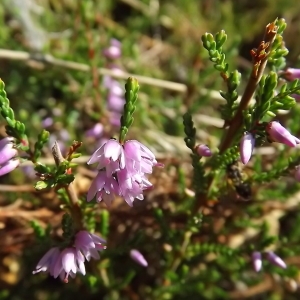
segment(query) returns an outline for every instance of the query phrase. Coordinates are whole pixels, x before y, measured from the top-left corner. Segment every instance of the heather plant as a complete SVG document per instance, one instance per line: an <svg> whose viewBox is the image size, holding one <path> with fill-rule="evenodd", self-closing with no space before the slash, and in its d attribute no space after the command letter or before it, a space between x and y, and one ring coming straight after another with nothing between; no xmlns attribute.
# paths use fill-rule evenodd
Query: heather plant
<svg viewBox="0 0 300 300"><path fill-rule="evenodd" d="M1 223L4 229L1 251L2 289L0 299L55 299L84 297L93 299L298 299L299 285L299 196L300 161L298 151L300 142L299 109L297 99L300 95L299 68L289 62L285 36L290 24L284 18L277 18L263 28L251 30L257 34L255 45L247 48L252 60L239 68L235 59L239 33L249 39L249 30L226 33L221 23L210 27L218 33L194 32L192 24L197 21L192 1L183 6L177 1L162 5L161 11L167 14L156 19L158 9L154 2L149 7L141 0L134 4L147 18L148 26L156 29L162 26L175 30L168 16L174 14L174 21L187 25L196 44L181 45L186 29L183 25L167 46L161 41L145 39L144 47L157 43L153 48L142 53L131 42L134 38L134 27L142 24L137 15L130 16L134 25L122 29L96 12L113 12L110 2L52 3L58 15L64 5L76 16L72 36L73 44L62 38L54 47L48 35L35 44L30 31L37 32L32 17L42 13L41 7L29 0L21 3L28 8L19 11L18 19L24 23L24 36L31 36L27 46L31 52L0 52L0 57L6 62L25 55L31 79L24 83L18 81L20 62L12 74L4 74L0 82L0 107L1 119L0 159ZM179 60L168 66L173 57L154 59L161 47L174 54L181 48ZM169 68L170 81L158 80L164 69L155 66ZM6 278L4 265L17 277L14 282ZM203 16L214 12L203 4ZM57 51L59 47L69 49L71 53ZM98 22L107 27L97 32ZM218 3L228 10L226 2ZM191 20L183 18L186 11ZM68 16L63 22L73 22ZM179 48L167 48L172 43ZM183 12L175 14L179 6Z"/></svg>

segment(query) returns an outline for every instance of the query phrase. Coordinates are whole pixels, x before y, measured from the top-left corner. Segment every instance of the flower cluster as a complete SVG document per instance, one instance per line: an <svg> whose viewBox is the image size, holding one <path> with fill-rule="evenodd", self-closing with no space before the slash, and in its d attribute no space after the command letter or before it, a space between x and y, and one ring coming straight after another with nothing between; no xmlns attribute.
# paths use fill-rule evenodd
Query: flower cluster
<svg viewBox="0 0 300 300"><path fill-rule="evenodd" d="M19 166L19 159L15 158L18 153L17 149L14 146L14 142L13 144L14 139L11 137L6 137L0 140L0 176L2 176L12 171Z"/></svg>
<svg viewBox="0 0 300 300"><path fill-rule="evenodd" d="M286 268L286 265L284 261L277 255L273 252L269 251L265 253L266 255L267 260L272 264L284 269ZM256 272L258 272L261 270L262 266L262 253L257 251L256 251L252 253L252 259L253 267Z"/></svg>
<svg viewBox="0 0 300 300"><path fill-rule="evenodd" d="M270 141L275 142L281 143L291 147L295 147L296 145L300 143L300 139L294 136L284 127L278 122L277 121L273 121L269 123L268 123L266 128L266 132ZM252 133L245 133L242 138L240 142L240 153L241 161L245 164L247 164L251 157L255 144L255 139Z"/></svg>
<svg viewBox="0 0 300 300"><path fill-rule="evenodd" d="M80 231L76 234L74 243L72 247L67 247L62 250L57 247L51 248L41 259L38 263L34 272L32 273L35 274L41 272L49 272L49 274L55 278L60 277L64 282L68 283L68 278L70 275L73 279L75 277L77 272L81 273L82 275L86 275L85 264L84 266L85 258L88 262L92 258L96 259L100 258L98 251L100 251L106 248L104 245L106 241L100 237L94 234L90 233L86 231Z"/></svg>
<svg viewBox="0 0 300 300"><path fill-rule="evenodd" d="M87 195L87 201L91 201L96 196L97 202L104 201L109 206L116 195L122 196L131 207L135 198L143 201L143 191L153 186L146 177L146 174L152 173L152 168L158 164L153 153L144 145L135 140L127 140L123 146L118 141L111 139L94 152L88 163L89 164L99 163L97 167L99 171L92 183Z"/></svg>

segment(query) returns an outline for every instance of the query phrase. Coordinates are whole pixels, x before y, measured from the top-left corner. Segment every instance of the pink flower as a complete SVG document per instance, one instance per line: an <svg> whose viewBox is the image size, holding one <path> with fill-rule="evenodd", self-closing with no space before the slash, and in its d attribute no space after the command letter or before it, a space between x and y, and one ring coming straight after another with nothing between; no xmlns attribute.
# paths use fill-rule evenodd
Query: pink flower
<svg viewBox="0 0 300 300"><path fill-rule="evenodd" d="M5 163L1 165L0 166L0 176L1 176L5 175L9 173L15 169L19 166L20 162L18 159L12 159L10 160Z"/></svg>
<svg viewBox="0 0 300 300"><path fill-rule="evenodd" d="M84 263L84 257L82 253L78 250L72 247L63 249L65 250L60 251L58 247L54 247L49 250L42 258L37 265L35 271L33 271L33 275L41 271L47 272L55 278L60 277L63 281L67 283L69 274L73 279L78 271L79 272L84 275L86 274Z"/></svg>
<svg viewBox="0 0 300 300"><path fill-rule="evenodd" d="M94 137L97 138L102 136L104 130L104 126L100 123L95 123L97 124L94 124L92 128L91 128L85 132L86 136L90 137Z"/></svg>
<svg viewBox="0 0 300 300"><path fill-rule="evenodd" d="M124 98L119 96L112 93L109 93L108 98L108 108L113 111L118 112L122 112L124 107L125 101L125 99Z"/></svg>
<svg viewBox="0 0 300 300"><path fill-rule="evenodd" d="M287 68L287 70L283 73L286 79L290 81L292 81L296 79L300 79L300 69L292 68Z"/></svg>
<svg viewBox="0 0 300 300"><path fill-rule="evenodd" d="M40 260L37 265L35 271L33 271L33 275L42 271L45 272L49 272L53 277L54 272L54 268L57 260L60 254L60 251L58 247L54 247L49 250L44 255Z"/></svg>
<svg viewBox="0 0 300 300"><path fill-rule="evenodd" d="M300 140L296 137L294 136L285 128L278 122L276 121L271 121L267 126L266 130L270 137L272 141L282 143L291 147L295 147L296 145L300 143Z"/></svg>
<svg viewBox="0 0 300 300"><path fill-rule="evenodd" d="M70 276L73 278L75 278L77 272L79 272L83 275L85 275L86 274L84 262L84 257L82 253L78 250L76 248L70 247L71 248L66 248L60 252L59 256L57 257L53 271L53 274L49 273L55 278L60 277L63 281L67 283L68 281L68 277Z"/></svg>
<svg viewBox="0 0 300 300"><path fill-rule="evenodd" d="M156 160L154 155L147 147L135 140L130 140L125 142L124 146L120 145L116 140L109 140L106 144L99 148L93 155L89 161L89 164L97 162L99 171L92 183L87 195L87 201L91 201L96 196L97 202L104 201L109 206L116 195L122 196L131 207L135 198L142 200L144 200L143 191L152 187L152 185L146 177L145 174L152 173L153 166L159 165Z"/></svg>
<svg viewBox="0 0 300 300"><path fill-rule="evenodd" d="M251 133L248 133L244 134L240 142L240 154L241 160L243 164L247 164L248 163L250 159L254 148L255 142L255 140L252 134Z"/></svg>
<svg viewBox="0 0 300 300"><path fill-rule="evenodd" d="M115 178L110 173L108 177L107 175L106 171L99 171L97 175L94 179L88 191L87 198L88 203L91 200L96 196L97 203L103 200L107 206L110 206L115 197L115 195L119 194L119 187L118 183Z"/></svg>
<svg viewBox="0 0 300 300"><path fill-rule="evenodd" d="M94 152L94 153L90 159L87 163L88 164L93 164L97 162L98 164L97 168L99 169L106 168L107 177L108 175L109 177L112 173L124 168L125 166L125 159L123 147L120 144L120 143L113 139L110 139Z"/></svg>
<svg viewBox="0 0 300 300"><path fill-rule="evenodd" d="M18 152L17 151L14 147L13 141L14 139L10 137L7 137L0 140L0 165L2 165L6 163L11 159L16 156Z"/></svg>
<svg viewBox="0 0 300 300"><path fill-rule="evenodd" d="M121 51L121 42L116 39L111 39L109 47L103 51L103 54L108 58L112 59L116 59L120 57L121 57L122 52Z"/></svg>
<svg viewBox="0 0 300 300"><path fill-rule="evenodd" d="M131 172L144 173L152 173L152 167L156 165L157 165L157 160L156 162L155 156L151 150L141 143L135 140L130 140L125 142L124 146L124 150L127 164L130 164L130 168L127 169L131 171Z"/></svg>
<svg viewBox="0 0 300 300"><path fill-rule="evenodd" d="M133 248L130 252L130 257L136 262L142 266L147 267L148 265L148 263L144 257L138 250L134 249Z"/></svg>
<svg viewBox="0 0 300 300"><path fill-rule="evenodd" d="M111 125L115 126L116 127L120 127L120 123L121 125L120 121L121 115L119 112L111 111L110 114L109 118Z"/></svg>
<svg viewBox="0 0 300 300"><path fill-rule="evenodd" d="M14 158L18 153L17 149L15 148L13 143L14 139L11 137L6 137L0 140L0 176L2 176L12 171L16 168L17 168L20 162L18 158Z"/></svg>
<svg viewBox="0 0 300 300"><path fill-rule="evenodd" d="M133 172L131 170L131 172L126 169L125 169L118 172L117 175L120 190L120 194L124 199L129 206L133 206L133 202L136 197L139 201L144 199L143 192L146 189L148 189L152 187L152 185L148 180L143 173Z"/></svg>
<svg viewBox="0 0 300 300"><path fill-rule="evenodd" d="M206 157L210 157L212 154L211 150L210 149L207 145L201 144L199 145L197 145L195 151L196 149L197 154L200 156Z"/></svg>
<svg viewBox="0 0 300 300"><path fill-rule="evenodd" d="M41 259L38 263L34 272L32 273L35 274L41 272L49 272L49 274L55 278L60 277L64 282L68 283L68 278L70 275L73 279L75 277L77 272L81 273L82 275L86 275L85 264L84 266L85 258L88 262L92 258L96 259L100 258L98 251L100 251L106 248L103 244L105 243L105 240L98 236L94 234L90 233L86 231L79 231L75 236L74 246L65 248L61 251L56 247L51 248Z"/></svg>
<svg viewBox="0 0 300 300"><path fill-rule="evenodd" d="M261 270L262 266L262 256L260 252L256 251L252 253L252 259L253 267L256 272L259 272Z"/></svg>
<svg viewBox="0 0 300 300"><path fill-rule="evenodd" d="M106 241L100 237L95 234L91 233L82 230L77 233L75 237L75 241L74 244L76 249L80 250L83 254L87 261L89 261L91 257L95 259L99 259L100 257L98 251L102 251L102 250L106 249L106 246L102 244L106 244Z"/></svg>

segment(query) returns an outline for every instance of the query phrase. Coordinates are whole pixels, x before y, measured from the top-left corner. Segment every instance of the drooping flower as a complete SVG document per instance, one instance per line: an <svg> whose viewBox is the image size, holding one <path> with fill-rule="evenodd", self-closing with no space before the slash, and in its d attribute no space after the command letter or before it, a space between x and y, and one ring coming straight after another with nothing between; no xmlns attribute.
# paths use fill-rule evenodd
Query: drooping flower
<svg viewBox="0 0 300 300"><path fill-rule="evenodd" d="M60 251L58 247L54 247L49 250L44 255L40 260L36 266L35 272L34 270L33 273L34 274L41 272L49 272L53 277L54 272L54 268L57 260L60 254Z"/></svg>
<svg viewBox="0 0 300 300"><path fill-rule="evenodd" d="M138 250L134 249L133 248L130 252L130 257L136 262L142 266L147 267L148 265L148 263L144 257Z"/></svg>
<svg viewBox="0 0 300 300"><path fill-rule="evenodd" d="M256 251L252 253L252 261L253 267L256 272L259 272L261 270L262 266L262 256L260 252Z"/></svg>
<svg viewBox="0 0 300 300"><path fill-rule="evenodd" d="M254 148L255 142L255 140L252 134L250 133L245 133L242 138L240 142L240 157L243 164L247 164L248 163L250 159Z"/></svg>
<svg viewBox="0 0 300 300"><path fill-rule="evenodd" d="M80 251L73 247L69 247L62 250L56 260L55 265L53 270L53 274L50 274L55 278L60 277L63 281L67 283L68 281L68 277L70 276L73 278L75 278L77 272L79 272L83 275L85 275L86 274L84 262L84 257L82 253Z"/></svg>
<svg viewBox="0 0 300 300"><path fill-rule="evenodd" d="M64 282L68 283L68 278L70 275L73 279L75 277L77 272L81 273L82 275L86 275L85 264L84 266L85 258L88 262L92 258L99 259L100 257L98 252L104 250L106 247L102 244L106 244L105 240L95 234L90 233L83 230L78 232L75 236L74 245L70 247L65 248L61 250L57 247L51 248L41 259L38 263L33 273L34 274L38 273L42 271L48 273L55 278L60 277Z"/></svg>
<svg viewBox="0 0 300 300"><path fill-rule="evenodd" d="M73 279L78 271L79 272L84 275L86 274L84 263L84 256L80 251L73 247L66 248L60 251L58 247L54 247L49 250L42 258L37 265L35 271L33 271L33 274L43 271L44 272L49 272L49 274L55 278L60 277L64 282L68 283L68 278L70 275Z"/></svg>
<svg viewBox="0 0 300 300"><path fill-rule="evenodd" d="M146 177L146 174L152 173L154 166L160 165L156 160L153 152L141 143L135 140L126 141L123 146L115 140L109 140L106 144L99 148L92 156L88 163L89 164L96 163L97 161L99 171L92 183L87 195L87 201L91 201L96 196L97 202L104 201L109 206L116 195L122 196L131 207L135 198L142 200L144 200L143 191L152 187L152 185Z"/></svg>
<svg viewBox="0 0 300 300"><path fill-rule="evenodd" d="M94 153L90 159L87 163L87 164L91 164L98 163L97 169L98 168L99 169L106 168L107 174L109 176L114 172L115 172L121 169L124 169L125 165L125 159L123 147L120 144L120 143L113 139L110 139L94 152Z"/></svg>
<svg viewBox="0 0 300 300"><path fill-rule="evenodd" d="M213 154L212 153L210 149L207 145L201 144L196 146L196 151L199 156L208 157L209 157Z"/></svg>
<svg viewBox="0 0 300 300"><path fill-rule="evenodd" d="M268 134L272 141L282 143L288 146L293 147L300 143L300 140L296 137L294 136L285 128L278 122L276 121L272 121L267 125L266 130Z"/></svg>
<svg viewBox="0 0 300 300"><path fill-rule="evenodd" d="M152 185L148 180L143 173L133 172L132 171L132 170L128 172L126 168L117 173L118 182L119 184L120 194L124 199L129 206L133 206L133 202L136 197L139 200L144 200L143 191L152 187Z"/></svg>
<svg viewBox="0 0 300 300"><path fill-rule="evenodd" d="M87 198L88 203L91 200L96 196L97 203L103 200L107 206L111 206L110 205L113 199L114 201L115 195L119 195L119 187L118 183L115 178L110 173L108 177L106 171L99 171L97 175L94 179L88 191Z"/></svg>
<svg viewBox="0 0 300 300"><path fill-rule="evenodd" d="M88 261L92 258L97 259L101 258L100 257L98 252L103 250L107 247L103 244L106 244L106 241L97 235L89 232L87 231L82 230L77 233L75 237L75 241L74 244L75 248L80 250L83 254L87 261Z"/></svg>
<svg viewBox="0 0 300 300"><path fill-rule="evenodd" d="M141 143L135 140L129 140L125 142L124 146L124 150L127 164L131 165L132 169L130 170L131 172L146 173L150 174L152 171L153 166L157 165L157 161L156 161L154 153L151 150Z"/></svg>
<svg viewBox="0 0 300 300"><path fill-rule="evenodd" d="M270 251L268 252L267 253L267 259L268 259L271 264L272 262L272 264L284 269L287 267L285 262L277 255L274 252Z"/></svg>

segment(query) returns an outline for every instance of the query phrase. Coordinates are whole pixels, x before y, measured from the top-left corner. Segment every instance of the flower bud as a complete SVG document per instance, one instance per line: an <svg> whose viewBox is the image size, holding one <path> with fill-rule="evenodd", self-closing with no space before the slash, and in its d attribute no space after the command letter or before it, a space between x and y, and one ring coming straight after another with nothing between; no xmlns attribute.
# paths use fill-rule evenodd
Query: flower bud
<svg viewBox="0 0 300 300"><path fill-rule="evenodd" d="M272 264L284 269L287 267L285 262L278 256L273 252L269 251L271 252L267 252L267 259L268 259L271 264L272 262Z"/></svg>
<svg viewBox="0 0 300 300"><path fill-rule="evenodd" d="M298 138L294 136L285 128L278 122L277 121L273 121L269 123L266 128L266 132L267 132L272 141L282 143L288 146L293 147L300 143L300 141Z"/></svg>
<svg viewBox="0 0 300 300"><path fill-rule="evenodd" d="M136 262L142 266L146 267L148 266L148 262L146 261L144 257L138 250L132 249L130 252L130 257Z"/></svg>
<svg viewBox="0 0 300 300"><path fill-rule="evenodd" d="M207 145L201 144L199 145L197 145L195 149L197 153L200 156L209 157L213 154L212 153L210 149Z"/></svg>
<svg viewBox="0 0 300 300"><path fill-rule="evenodd" d="M284 76L287 80L292 81L298 79L300 79L300 69L292 68L286 68L288 69L284 72Z"/></svg>
<svg viewBox="0 0 300 300"><path fill-rule="evenodd" d="M252 134L250 133L245 133L242 138L240 142L240 154L241 160L243 164L247 164L248 163L250 159L254 148L255 142L255 140Z"/></svg>
<svg viewBox="0 0 300 300"><path fill-rule="evenodd" d="M253 267L256 272L259 272L261 270L262 266L262 256L260 252L256 251L252 253L252 261Z"/></svg>

